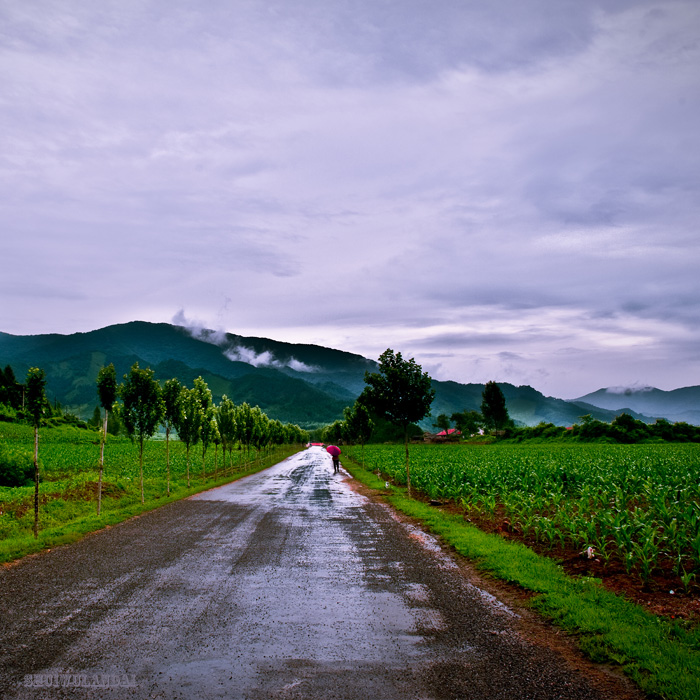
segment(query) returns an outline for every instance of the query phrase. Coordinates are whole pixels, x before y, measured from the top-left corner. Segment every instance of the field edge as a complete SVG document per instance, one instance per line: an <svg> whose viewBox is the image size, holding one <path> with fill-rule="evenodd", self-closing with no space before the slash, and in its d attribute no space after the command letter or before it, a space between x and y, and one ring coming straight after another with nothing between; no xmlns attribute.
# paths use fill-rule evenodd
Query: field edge
<svg viewBox="0 0 700 700"><path fill-rule="evenodd" d="M296 453L299 449L293 448L288 450L283 449L264 459L262 463L228 476L198 484L170 496L160 496L147 500L144 504L138 503L118 510L106 511L98 517L96 514L80 518L40 531L37 540L29 536L0 540L0 566L6 566L15 564L26 556L37 555L57 547L73 543L93 533L119 524L128 520L169 504L232 482L267 469Z"/></svg>
<svg viewBox="0 0 700 700"><path fill-rule="evenodd" d="M581 652L594 662L618 667L650 697L671 700L696 700L700 695L700 633L681 623L669 621L651 614L639 606L605 589L596 579L571 577L555 562L516 542L509 542L497 535L484 532L458 516L444 513L434 507L406 496L406 489L390 484L346 456L342 464L352 477L371 489L375 496L406 515L419 521L453 550L470 561L479 571L532 594L530 606L543 617L574 637Z"/></svg>

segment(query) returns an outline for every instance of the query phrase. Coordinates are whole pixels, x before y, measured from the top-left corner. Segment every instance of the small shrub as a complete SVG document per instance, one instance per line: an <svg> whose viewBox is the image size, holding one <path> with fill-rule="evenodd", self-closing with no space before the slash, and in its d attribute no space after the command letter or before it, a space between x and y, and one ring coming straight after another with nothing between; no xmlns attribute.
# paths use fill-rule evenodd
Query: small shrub
<svg viewBox="0 0 700 700"><path fill-rule="evenodd" d="M0 421L13 422L17 417L17 413L12 407L7 405L3 403L0 403Z"/></svg>
<svg viewBox="0 0 700 700"><path fill-rule="evenodd" d="M12 487L29 485L33 482L34 474L34 468L33 457L29 454L20 450L12 449L0 444L0 486Z"/></svg>

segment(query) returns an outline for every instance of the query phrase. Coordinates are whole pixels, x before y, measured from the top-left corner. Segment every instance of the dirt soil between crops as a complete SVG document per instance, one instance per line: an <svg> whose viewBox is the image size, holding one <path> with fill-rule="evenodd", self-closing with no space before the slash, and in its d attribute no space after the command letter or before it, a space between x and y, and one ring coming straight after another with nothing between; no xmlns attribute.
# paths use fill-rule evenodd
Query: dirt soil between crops
<svg viewBox="0 0 700 700"><path fill-rule="evenodd" d="M526 608L526 594L484 578L417 526L377 500L345 473L334 474L329 455L313 447L261 473L166 506L52 551L27 558L0 570L0 695L4 698L228 698L389 699L514 700L640 700L638 692L614 670L589 663L577 652L574 640L548 626Z"/></svg>
<svg viewBox="0 0 700 700"><path fill-rule="evenodd" d="M555 559L569 575L599 578L605 588L647 609L653 614L673 619L684 619L694 624L700 624L700 587L694 583L686 591L679 576L673 572L671 562L664 562L656 568L648 581L643 581L638 573L626 571L621 561L612 560L605 562L593 552L591 556L577 549L558 546L550 547L524 535L502 512L489 517L473 513L466 514L461 506L452 502L434 503L440 510L462 516L468 521L486 532L497 534L505 539L521 542L539 554Z"/></svg>

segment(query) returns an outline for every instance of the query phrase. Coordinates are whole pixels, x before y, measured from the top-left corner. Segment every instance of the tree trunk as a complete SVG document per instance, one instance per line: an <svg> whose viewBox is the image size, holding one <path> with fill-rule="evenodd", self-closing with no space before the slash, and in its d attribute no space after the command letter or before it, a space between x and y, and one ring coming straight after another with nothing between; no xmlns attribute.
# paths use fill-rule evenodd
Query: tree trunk
<svg viewBox="0 0 700 700"><path fill-rule="evenodd" d="M106 438L108 419L108 411L105 410L102 435L101 438L100 461L99 466L98 489L97 516L101 516L101 504L102 486L104 462L104 453Z"/></svg>
<svg viewBox="0 0 700 700"><path fill-rule="evenodd" d="M38 536L39 500L39 474L38 451L38 426L35 425L34 456L35 478L34 509L34 523L33 532L36 540Z"/></svg>
<svg viewBox="0 0 700 700"><path fill-rule="evenodd" d="M169 423L166 427L166 473L167 493L168 497L170 494L170 471L169 448L169 440L170 428Z"/></svg>
<svg viewBox="0 0 700 700"><path fill-rule="evenodd" d="M186 447L186 464L187 480L187 484L188 490L190 487L190 461L189 457L190 451L190 447L189 442Z"/></svg>
<svg viewBox="0 0 700 700"><path fill-rule="evenodd" d="M140 477L141 499L141 503L144 504L145 502L144 490L143 467L143 453L144 441L142 436L140 439Z"/></svg>
<svg viewBox="0 0 700 700"><path fill-rule="evenodd" d="M407 488L408 496L410 499L411 495L410 472L409 463L408 433L408 427L406 427L405 432L405 462L407 481Z"/></svg>

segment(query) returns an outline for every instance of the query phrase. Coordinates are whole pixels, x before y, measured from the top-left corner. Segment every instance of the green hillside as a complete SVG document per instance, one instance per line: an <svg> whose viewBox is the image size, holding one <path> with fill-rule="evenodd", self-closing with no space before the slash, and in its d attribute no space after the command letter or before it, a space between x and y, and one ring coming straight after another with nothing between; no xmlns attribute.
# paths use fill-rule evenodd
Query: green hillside
<svg viewBox="0 0 700 700"><path fill-rule="evenodd" d="M38 366L46 370L48 395L82 417L89 418L97 404L96 381L99 368L113 362L120 379L135 362L153 369L160 380L176 377L189 386L194 378L201 375L209 385L217 402L224 393L238 403L245 401L259 406L272 418L310 428L327 424L342 417L343 408L352 404L364 387L365 371L376 371L378 363L358 355L315 345L285 343L280 341L200 330L194 331L168 324L134 321L85 333L16 336L0 332L0 368L10 364L20 381L30 366ZM565 426L578 422L581 415L589 413L598 420L609 422L620 412L609 405L600 405L611 398L607 393L590 394L590 403L572 402L545 396L531 387L500 383L511 417L524 426L545 422ZM437 415L480 409L484 384L463 384L453 381L433 381L436 394L431 416L422 422L422 428L431 429ZM670 399L665 392L643 394L645 414L627 409L635 417L652 421L654 416L669 417L663 410L653 411L656 406L668 408ZM681 401L685 413L698 408L697 392L678 390L674 407Z"/></svg>
<svg viewBox="0 0 700 700"><path fill-rule="evenodd" d="M131 322L84 333L60 335L15 336L0 332L0 366L11 365L17 377L22 379L30 366L40 366L47 372L47 395L84 418L90 417L97 402L96 381L98 370L106 364L114 363L119 378L137 361L142 367L151 367L160 381L175 376L188 386L199 375L206 380L217 402L224 393L238 403L245 401L262 409L271 417L307 428L325 424L342 417L343 408L352 403L361 389L365 370L374 368L375 364L359 356L309 345L295 345L271 341L266 346L261 339L226 335L217 346L212 341L194 337L184 328L161 323ZM243 348L258 356L268 353L275 367L256 366L227 357L237 348ZM291 362L297 366L308 367L309 371L300 372L286 365Z"/></svg>

